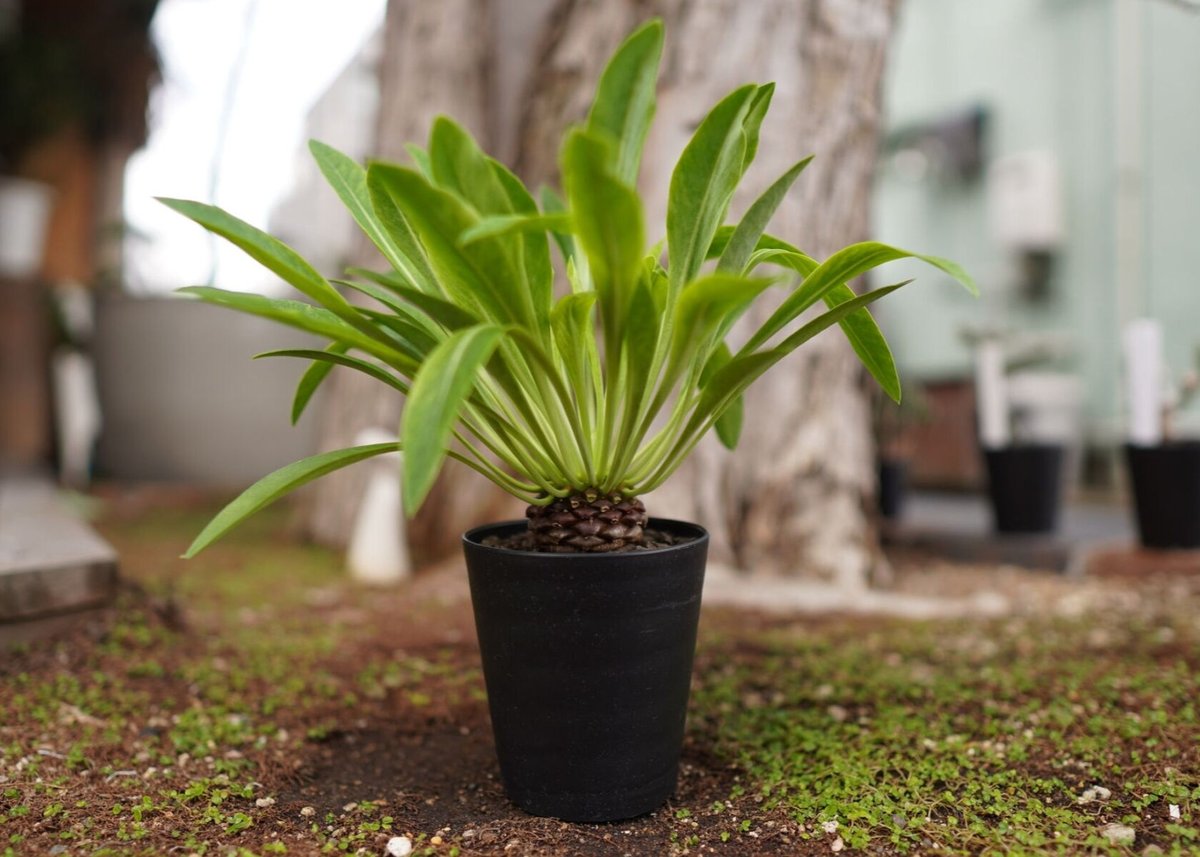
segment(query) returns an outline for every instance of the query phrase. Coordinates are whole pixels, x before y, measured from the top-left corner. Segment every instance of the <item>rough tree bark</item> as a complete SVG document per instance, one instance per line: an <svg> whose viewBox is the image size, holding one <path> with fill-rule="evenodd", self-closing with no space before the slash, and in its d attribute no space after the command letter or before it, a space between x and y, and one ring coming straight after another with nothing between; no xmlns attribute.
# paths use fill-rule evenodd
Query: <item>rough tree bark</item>
<svg viewBox="0 0 1200 857"><path fill-rule="evenodd" d="M805 154L818 156L774 219L772 230L820 257L867 234L869 192L880 122L880 84L898 0L604 0L462 0L437 4L392 0L388 13L379 151L393 157L401 141L423 138L434 112L448 112L475 130L486 148L512 160L527 183L556 182L558 146L563 128L583 117L602 66L623 36L652 14L664 18L668 32L656 118L643 163L642 182L650 224L663 224L670 168L706 110L735 86L751 81L776 80L777 88L757 160L733 208L740 212L767 184ZM652 513L696 520L712 531L714 556L742 567L824 578L851 586L863 585L879 567L874 529L866 511L873 487L873 453L863 372L837 331L822 336L769 373L749 395L742 444L732 455L708 438L671 482L647 501ZM362 424L394 424L399 404L380 405L377 392L341 377L328 402L331 444L347 440ZM327 486L314 516L314 532L327 538L340 536L357 497L353 473ZM424 538L435 549L448 545L446 516L461 522L481 509L455 509L455 504L494 503L495 493L473 484L470 490L435 496L439 532ZM513 38L531 39L536 50L514 50Z"/></svg>

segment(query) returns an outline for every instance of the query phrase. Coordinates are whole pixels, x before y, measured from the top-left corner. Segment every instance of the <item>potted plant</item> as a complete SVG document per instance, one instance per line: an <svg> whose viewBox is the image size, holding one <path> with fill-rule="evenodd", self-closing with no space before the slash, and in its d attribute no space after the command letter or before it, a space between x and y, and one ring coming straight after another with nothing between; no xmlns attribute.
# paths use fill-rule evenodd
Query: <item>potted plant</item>
<svg viewBox="0 0 1200 857"><path fill-rule="evenodd" d="M1158 424L1144 437L1134 432L1125 449L1133 489L1136 518L1140 542L1144 547L1156 549L1179 549L1200 548L1200 441L1183 439L1176 437L1176 416L1200 390L1200 373L1195 368L1187 373L1179 384L1164 398L1157 383L1148 391ZM1200 350L1195 357L1200 368Z"/></svg>
<svg viewBox="0 0 1200 857"><path fill-rule="evenodd" d="M976 408L980 445L987 473L987 485L995 532L1002 534L1042 534L1055 532L1060 512L1066 443L1064 437L1071 433L1070 422L1054 411L1038 415L1030 410L1047 410L1045 388L1056 391L1059 407L1073 412L1075 397L1062 387L1074 390L1073 379L1057 376L1028 374L1018 377L1017 372L1061 360L1070 349L1067 343L1046 334L1021 337L994 329L974 330L964 330L964 339L974 347ZM1018 396L1018 380L1024 381L1024 396ZM1018 399L1027 399L1025 407L1018 406Z"/></svg>
<svg viewBox="0 0 1200 857"><path fill-rule="evenodd" d="M675 167L670 187L665 246L647 247L642 203L635 189L641 152L654 109L663 25L653 20L630 35L605 68L586 122L567 131L561 150L562 195L543 190L540 206L513 173L485 155L463 129L445 117L435 120L427 148L412 147L413 166L373 162L366 169L318 142L310 147L326 176L393 269L383 274L356 269L338 284L374 298L375 308L356 307L293 250L219 209L195 202L164 200L166 204L233 242L319 305L205 288L184 289L195 297L307 330L329 343L325 349L272 352L313 361L296 394L298 413L333 364L364 372L407 397L398 440L323 453L281 469L255 484L216 516L186 552L192 556L254 511L310 480L357 461L402 449L404 504L410 513L420 506L447 456L471 467L528 504L527 520L481 527L463 538L501 773L511 799L532 813L579 821L615 820L648 812L666 801L676 783L708 536L695 524L649 517L639 497L667 479L710 428L730 447L741 430L741 395L756 378L816 334L839 323L872 375L897 399L900 387L890 351L866 307L903 283L856 296L846 282L889 260L917 256L974 290L968 275L951 262L869 242L846 247L821 263L763 229L808 160L799 161L757 199L737 225L723 225L734 190L753 157L773 86L745 85L721 100L700 124ZM773 287L786 292L776 311L739 346L727 342L732 326L758 296ZM569 291L556 298L549 238L561 248Z"/></svg>

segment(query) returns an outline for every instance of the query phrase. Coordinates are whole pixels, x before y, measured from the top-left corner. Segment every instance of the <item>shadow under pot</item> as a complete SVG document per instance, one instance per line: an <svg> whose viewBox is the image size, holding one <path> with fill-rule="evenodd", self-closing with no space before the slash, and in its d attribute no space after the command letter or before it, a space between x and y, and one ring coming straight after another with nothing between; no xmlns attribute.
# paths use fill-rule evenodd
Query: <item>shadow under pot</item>
<svg viewBox="0 0 1200 857"><path fill-rule="evenodd" d="M1061 501L1061 488L1064 447L1056 444L1025 444L984 450L995 531L1002 534L1041 534L1054 532L1057 526Z"/></svg>
<svg viewBox="0 0 1200 857"><path fill-rule="evenodd" d="M664 548L613 553L546 553L512 550L483 544L490 537L505 538L525 530L525 521L484 526L464 534L464 550L502 781L511 800L528 813L576 822L614 821L644 814L664 804L676 788L709 536L700 526L652 518L648 528L669 533L678 543Z"/></svg>
<svg viewBox="0 0 1200 857"><path fill-rule="evenodd" d="M1147 548L1166 549L1200 548L1200 441L1180 441L1151 446L1126 445L1126 455L1132 482L1137 525L1141 544Z"/></svg>

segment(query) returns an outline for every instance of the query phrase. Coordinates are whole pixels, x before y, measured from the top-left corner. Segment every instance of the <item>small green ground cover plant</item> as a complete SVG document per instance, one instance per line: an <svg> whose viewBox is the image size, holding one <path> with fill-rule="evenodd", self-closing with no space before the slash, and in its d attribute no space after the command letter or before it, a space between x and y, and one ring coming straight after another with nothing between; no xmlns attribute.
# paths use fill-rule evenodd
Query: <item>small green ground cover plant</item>
<svg viewBox="0 0 1200 857"><path fill-rule="evenodd" d="M886 262L915 256L975 291L970 278L954 263L872 241L851 245L818 262L795 245L766 233L769 220L811 159L800 160L758 197L738 223L726 223L732 197L754 157L775 86L748 84L731 92L708 113L681 154L670 181L664 240L649 246L643 203L636 188L642 151L654 110L664 28L653 20L630 35L605 68L586 122L567 130L560 152L561 192L544 187L536 198L511 171L485 154L464 129L445 116L434 121L427 147L410 146L411 166L373 161L366 168L324 144L311 143L313 157L354 218L391 268L384 272L352 269L348 279L328 280L283 243L216 207L191 201L162 201L245 251L313 303L198 287L183 290L200 299L299 328L327 341L327 348L271 352L312 362L297 389L293 416L298 416L334 365L363 372L407 398L398 441L327 452L290 466L260 481L215 518L188 549L192 556L252 512L311 479L371 456L403 449L405 506L411 513L421 505L446 457L456 459L529 504L530 530L539 549L607 551L642 542L647 517L638 496L664 483L711 428L731 448L740 436L743 392L762 374L825 329L839 324L863 363L891 397L901 396L895 362L867 306L905 283L856 294L847 283ZM738 346L728 335L755 300L774 287L786 292L776 310ZM557 295L552 241L559 247L564 294ZM352 304L337 287L367 295L372 306Z"/></svg>
<svg viewBox="0 0 1200 857"><path fill-rule="evenodd" d="M465 585L450 599L444 583L413 595L398 630L394 604L346 583L336 554L288 542L286 515L271 511L183 568L175 547L216 509L213 505L179 512L160 502L151 513L102 521L102 531L121 552L130 589L119 609L69 640L0 650L0 855L55 854L160 855L382 854L390 836L409 836L418 855L571 854L828 854L839 837L850 854L1196 854L1200 849L1200 590L1195 577L1139 582L1137 602L1115 587L1124 607L1065 618L1044 615L979 622L906 623L849 617L774 619L733 611L709 611L703 622L679 794L671 805L645 818L601 828L529 818L503 801L495 767ZM1137 832L1132 846L1111 844L1100 831L1113 822ZM187 607L180 623L160 608L170 587Z"/></svg>

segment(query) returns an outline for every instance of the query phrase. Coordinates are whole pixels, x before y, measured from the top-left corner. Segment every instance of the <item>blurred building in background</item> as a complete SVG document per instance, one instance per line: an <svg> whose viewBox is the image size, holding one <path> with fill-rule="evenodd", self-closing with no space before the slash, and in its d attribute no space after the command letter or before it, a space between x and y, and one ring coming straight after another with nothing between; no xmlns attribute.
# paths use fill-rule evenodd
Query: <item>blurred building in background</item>
<svg viewBox="0 0 1200 857"><path fill-rule="evenodd" d="M1200 5L1170 0L994 0L966 3L949 0L909 0L904 4L886 83L888 126L874 203L875 234L882 240L913 248L927 248L960 262L978 278L983 295L978 302L954 290L918 285L878 311L907 378L929 383L942 426L927 425L917 470L938 483L970 482L978 476L970 398L971 356L963 331L993 326L1025 341L1041 334L1048 358L1026 369L1047 381L1031 385L1029 409L1068 409L1079 399L1075 442L1110 450L1123 440L1120 331L1130 319L1148 314L1162 321L1168 364L1176 382L1196 363L1200 337L1200 243L1193 238L1200 221L1200 161L1194 156L1200 126ZM1183 433L1200 431L1200 411L1193 407L1176 421ZM1052 434L1071 421L1029 414L1034 426L1053 422Z"/></svg>

